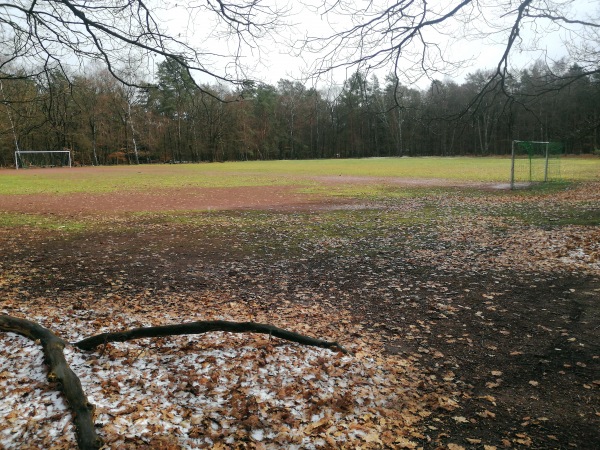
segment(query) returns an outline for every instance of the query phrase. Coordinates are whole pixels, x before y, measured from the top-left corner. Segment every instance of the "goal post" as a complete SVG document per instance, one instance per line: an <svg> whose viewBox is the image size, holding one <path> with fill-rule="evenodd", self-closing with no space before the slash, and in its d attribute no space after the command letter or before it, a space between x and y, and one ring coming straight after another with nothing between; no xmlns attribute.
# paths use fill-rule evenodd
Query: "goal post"
<svg viewBox="0 0 600 450"><path fill-rule="evenodd" d="M518 183L527 183L556 181L560 179L560 157L563 147L561 143L548 141L529 141L513 140L511 148L511 159L510 186L513 190Z"/></svg>
<svg viewBox="0 0 600 450"><path fill-rule="evenodd" d="M52 150L44 151L22 150L17 150L15 153L15 165L16 169L28 167L54 167L58 166L61 167L65 166L72 167L71 150Z"/></svg>

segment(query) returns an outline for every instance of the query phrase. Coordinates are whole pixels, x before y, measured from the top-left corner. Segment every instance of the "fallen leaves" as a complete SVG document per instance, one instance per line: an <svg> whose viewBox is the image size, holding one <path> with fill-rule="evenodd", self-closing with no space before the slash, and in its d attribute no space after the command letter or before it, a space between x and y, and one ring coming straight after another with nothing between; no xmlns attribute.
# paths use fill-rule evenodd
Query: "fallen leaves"
<svg viewBox="0 0 600 450"><path fill-rule="evenodd" d="M370 204L373 209L312 214L230 213L180 215L174 218L119 218L101 223L97 234L44 238L17 230L21 239L0 230L4 251L0 270L1 310L35 319L74 341L93 332L187 320L224 319L267 322L308 334L324 336L352 346L355 358L302 348L262 337L245 339L224 335L198 339L156 340L106 346L94 354L70 353L94 400L103 399L98 409L99 429L115 448L179 448L190 444L227 448L240 441L256 448L285 447L364 448L472 447L482 448L568 446L552 404L546 403L542 393L571 407L589 407L599 389L587 348L594 324L584 311L585 280L597 271L598 229L584 226L538 227L502 214L514 196L493 194L461 199L446 193L417 200ZM24 413L7 416L14 428L0 424L2 442L33 442L46 449L52 440L71 442L72 431L66 407L47 385L42 362L34 349L8 335L0 337L0 388L8 395L0 401L0 409ZM551 371L557 364L566 387L587 401L561 397ZM521 211L558 208L549 198L521 201ZM511 418L511 410L535 409ZM585 431L586 419L570 426Z"/></svg>
<svg viewBox="0 0 600 450"><path fill-rule="evenodd" d="M452 443L448 443L447 446L448 450L465 450L465 447L462 446L457 444Z"/></svg>
<svg viewBox="0 0 600 450"><path fill-rule="evenodd" d="M516 435L517 439L514 441L518 444L523 445L527 447L531 446L532 442L531 438L527 435L523 433L517 433Z"/></svg>
<svg viewBox="0 0 600 450"><path fill-rule="evenodd" d="M499 379L494 382L486 382L485 385L488 389L493 389L499 387L501 384L501 380Z"/></svg>
<svg viewBox="0 0 600 450"><path fill-rule="evenodd" d="M496 414L488 410L485 410L478 412L477 415L483 418L495 418L496 416Z"/></svg>
<svg viewBox="0 0 600 450"><path fill-rule="evenodd" d="M198 343L188 336L107 344L96 353L84 353L74 348L67 348L65 353L70 365L79 376L90 401L95 404L100 436L112 447L134 444L170 446L175 449L192 445L229 445L246 437L257 443L300 444L323 441L338 447L354 447L361 442L371 445L396 445L411 449L412 441L401 436L415 432L415 425L430 414L424 408L431 394L406 394L407 388L419 378L411 366L400 361L398 357L374 358L377 353L365 344L355 348L357 357L285 344L274 340L218 333L201 336ZM74 440L68 409L59 395L43 382L43 365L39 357L27 359L27 354L40 354L36 344L9 332L0 334L2 361L0 383L7 394L0 404L12 411L4 425L0 425L0 442L7 445L6 432L41 446L50 435L57 446ZM177 317L163 309L155 315L123 311L119 308L112 311L100 325L103 330L143 322L173 320ZM61 432L54 431L51 421L41 419L35 398L25 404L13 400L24 393L14 388L22 384L30 390L37 385L52 399L45 417L60 417ZM61 307L52 307L43 312L45 319L53 323L55 331L64 333L74 340L86 332L87 322L61 317ZM15 382L11 359L20 354L24 356L21 373L28 378L35 374L39 383L24 380ZM447 398L438 400L446 408L455 408L457 403ZM280 317L302 315L295 310L281 309ZM25 419L38 410L36 422ZM110 306L105 301L102 310L109 311Z"/></svg>
<svg viewBox="0 0 600 450"><path fill-rule="evenodd" d="M496 398L490 395L486 395L484 396L480 396L477 398L485 400L489 402L493 405L496 406Z"/></svg>

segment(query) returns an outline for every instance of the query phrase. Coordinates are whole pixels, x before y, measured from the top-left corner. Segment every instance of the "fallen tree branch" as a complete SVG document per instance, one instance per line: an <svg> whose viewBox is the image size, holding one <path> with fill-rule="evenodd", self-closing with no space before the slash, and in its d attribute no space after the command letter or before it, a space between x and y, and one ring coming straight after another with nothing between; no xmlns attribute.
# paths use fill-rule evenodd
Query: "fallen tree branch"
<svg viewBox="0 0 600 450"><path fill-rule="evenodd" d="M78 377L69 367L64 356L63 350L68 343L40 325L28 320L0 314L0 331L14 332L41 343L45 358L45 362L49 367L47 378L49 382L58 382L61 389L64 394L73 413L78 447L83 450L94 450L102 447L102 440L96 435L93 419L94 406L87 399ZM335 350L350 353L338 343L314 338L266 324L250 322L233 322L217 320L218 321L202 321L180 324L136 328L119 332L98 334L72 344L82 350L92 350L99 346L112 342L123 342L135 339L190 334L201 334L213 331L240 333L251 332L265 334L301 344Z"/></svg>
<svg viewBox="0 0 600 450"><path fill-rule="evenodd" d="M97 449L102 446L102 441L97 435L94 427L93 416L94 405L89 403L77 376L69 367L64 356L63 350L67 343L49 330L31 321L6 315L0 315L0 330L19 334L41 343L46 363L49 367L47 378L49 382L58 382L61 390L64 394L73 413L76 432L76 437L80 450Z"/></svg>
<svg viewBox="0 0 600 450"><path fill-rule="evenodd" d="M92 350L99 346L109 342L123 342L136 339L189 334L201 334L213 331L220 331L236 333L252 332L266 334L290 341L306 345L338 350L344 353L349 353L346 349L336 342L327 341L310 337L283 329L271 325L252 322L234 322L217 320L215 321L201 321L179 324L150 327L141 327L119 332L98 334L75 343L73 345L83 350Z"/></svg>

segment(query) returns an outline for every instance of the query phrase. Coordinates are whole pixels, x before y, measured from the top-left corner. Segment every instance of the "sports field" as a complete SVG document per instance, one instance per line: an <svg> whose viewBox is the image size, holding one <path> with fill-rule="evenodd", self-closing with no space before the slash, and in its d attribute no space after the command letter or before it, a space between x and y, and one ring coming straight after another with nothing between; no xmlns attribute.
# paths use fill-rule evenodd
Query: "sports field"
<svg viewBox="0 0 600 450"><path fill-rule="evenodd" d="M342 345L350 354L294 343L268 335L224 332L108 343L90 352L68 344L64 354L95 410L94 427L107 448L466 448L598 448L600 303L600 159L562 159L563 181L508 190L510 160L499 158L385 158L379 159L0 170L0 314L39 322L70 343L95 334L138 327L208 320L263 323ZM39 344L12 332L0 332L0 414L0 448L72 448L76 441L72 417L56 383L48 382Z"/></svg>
<svg viewBox="0 0 600 450"><path fill-rule="evenodd" d="M433 184L440 184L441 180L451 180L455 183L509 183L511 159L507 158L432 158L384 158L288 161L263 161L199 164L119 166L72 168L68 173L61 169L43 169L1 170L0 194L47 193L68 193L77 192L90 193L113 192L124 190L142 190L162 188L215 187L232 187L266 185L272 184L281 185L305 184L308 179L320 180L331 177L365 177L392 181L405 179L428 180ZM562 175L565 181L597 181L600 177L600 158L565 158L560 162Z"/></svg>

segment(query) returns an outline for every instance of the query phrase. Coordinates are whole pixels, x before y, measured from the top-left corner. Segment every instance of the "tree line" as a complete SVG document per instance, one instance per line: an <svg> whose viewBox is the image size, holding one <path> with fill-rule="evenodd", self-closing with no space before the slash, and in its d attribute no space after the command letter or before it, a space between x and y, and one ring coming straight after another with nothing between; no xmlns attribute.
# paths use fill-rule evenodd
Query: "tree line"
<svg viewBox="0 0 600 450"><path fill-rule="evenodd" d="M332 158L337 157L496 155L509 153L512 139L562 142L568 153L591 153L600 148L600 74L586 74L577 64L557 63L550 67L538 61L496 87L488 84L489 73L479 70L469 74L461 84L448 80L433 80L426 90L403 85L391 74L382 80L357 71L341 85L319 90L294 80L281 80L275 85L250 81L234 87L197 85L184 66L174 59L167 59L158 65L154 81L129 85L121 82L104 69L94 69L85 74L69 76L58 70L46 72L42 78L17 71L1 78L0 90L0 166L14 165L14 150L71 150L75 164L88 165L181 162Z"/></svg>

